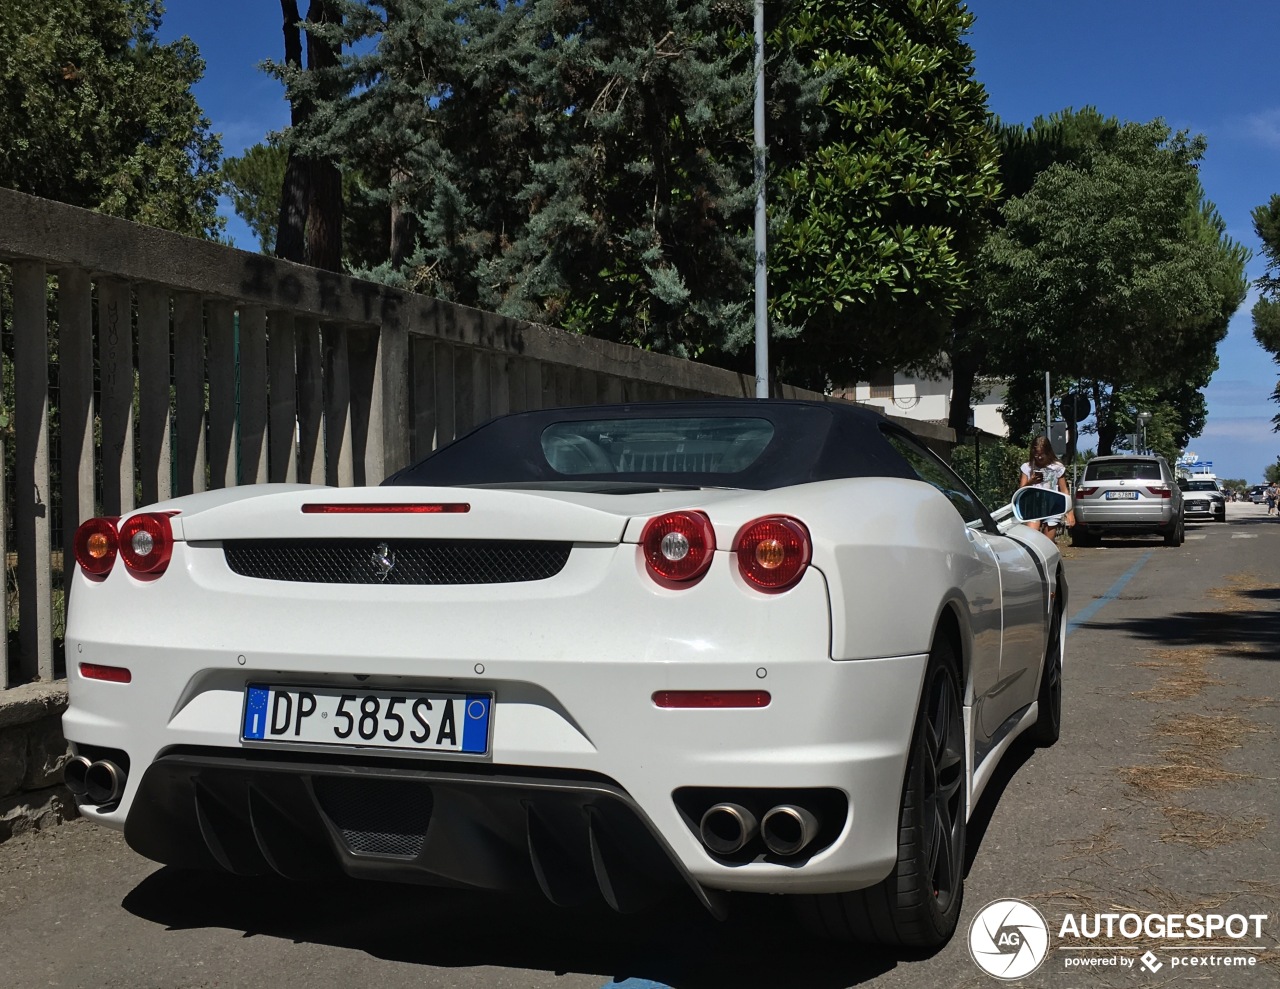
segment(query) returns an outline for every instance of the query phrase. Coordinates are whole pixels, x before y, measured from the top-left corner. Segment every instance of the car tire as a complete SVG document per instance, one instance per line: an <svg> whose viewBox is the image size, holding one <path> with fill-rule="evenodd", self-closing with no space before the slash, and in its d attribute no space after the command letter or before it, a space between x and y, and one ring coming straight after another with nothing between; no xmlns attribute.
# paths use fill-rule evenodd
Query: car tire
<svg viewBox="0 0 1280 989"><path fill-rule="evenodd" d="M1076 528L1070 529L1070 542L1073 547L1089 547L1097 545L1098 540L1096 536L1082 532L1077 532Z"/></svg>
<svg viewBox="0 0 1280 989"><path fill-rule="evenodd" d="M923 951L937 950L951 938L957 925L962 904L966 848L966 762L960 679L953 644L943 635L935 643L929 657L900 802L897 861L888 876L875 886L855 891L797 897L802 920L818 935L845 941L859 941Z"/></svg>
<svg viewBox="0 0 1280 989"><path fill-rule="evenodd" d="M1038 719L1027 731L1025 738L1037 747L1049 747L1056 743L1060 737L1061 721L1063 654L1064 650L1062 612L1060 601L1055 600L1041 679L1037 697Z"/></svg>
<svg viewBox="0 0 1280 989"><path fill-rule="evenodd" d="M1167 547L1178 547L1185 541L1184 524L1180 519L1177 523L1173 524L1169 531L1164 534L1164 545Z"/></svg>

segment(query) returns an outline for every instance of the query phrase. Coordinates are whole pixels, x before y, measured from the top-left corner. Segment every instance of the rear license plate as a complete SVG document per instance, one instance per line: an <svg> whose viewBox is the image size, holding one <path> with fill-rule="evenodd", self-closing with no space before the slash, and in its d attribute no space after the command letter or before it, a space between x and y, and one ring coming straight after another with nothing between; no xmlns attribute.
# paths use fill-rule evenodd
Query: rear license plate
<svg viewBox="0 0 1280 989"><path fill-rule="evenodd" d="M297 743L386 748L478 755L487 754L493 695L379 690L345 690L326 687L282 686L250 683L246 687L241 739L250 742Z"/></svg>
<svg viewBox="0 0 1280 989"><path fill-rule="evenodd" d="M1105 494L1105 500L1138 500L1138 492L1134 490L1132 491L1107 491Z"/></svg>

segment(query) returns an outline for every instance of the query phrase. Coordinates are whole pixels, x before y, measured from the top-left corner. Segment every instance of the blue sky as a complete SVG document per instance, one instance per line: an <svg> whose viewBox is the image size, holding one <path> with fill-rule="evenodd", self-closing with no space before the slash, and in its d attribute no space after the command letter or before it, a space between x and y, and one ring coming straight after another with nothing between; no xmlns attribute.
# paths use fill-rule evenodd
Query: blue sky
<svg viewBox="0 0 1280 989"><path fill-rule="evenodd" d="M1249 213L1280 190L1280 91L1274 86L1275 39L1280 36L1280 4L1267 0L969 0L976 21L969 40L975 51L975 75L987 87L990 109L1007 122L1024 123L1067 107L1096 106L1102 113L1135 122L1161 117L1172 127L1206 135L1209 153L1201 169L1203 185L1227 223L1229 235L1255 252L1248 274L1255 279L1264 269ZM263 58L282 58L281 13L276 0L170 0L161 31L162 41L186 34L196 42L208 66L195 94L222 138L225 155L235 155L289 121L281 86L257 68ZM1280 410L1269 398L1280 370L1253 339L1249 310L1257 294L1251 291L1219 349L1220 366L1206 391L1210 415L1204 433L1189 446L1201 459L1212 460L1219 476L1261 481L1263 469L1280 455L1280 435L1271 430L1271 418ZM231 236L245 249L257 249L256 240L224 204Z"/></svg>

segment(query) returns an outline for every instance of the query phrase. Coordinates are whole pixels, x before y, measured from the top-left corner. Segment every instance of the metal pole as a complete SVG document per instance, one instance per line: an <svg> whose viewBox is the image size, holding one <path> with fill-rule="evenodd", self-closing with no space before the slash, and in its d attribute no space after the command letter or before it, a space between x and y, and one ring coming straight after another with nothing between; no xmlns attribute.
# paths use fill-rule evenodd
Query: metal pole
<svg viewBox="0 0 1280 989"><path fill-rule="evenodd" d="M755 235L755 338L756 398L769 398L769 388L767 290L767 219L765 203L765 114L764 87L764 0L754 0L755 68L754 135L755 150L754 175L757 188L754 229Z"/></svg>
<svg viewBox="0 0 1280 989"><path fill-rule="evenodd" d="M1046 414L1045 420L1046 428L1046 436L1051 432L1052 421L1050 390L1050 372L1045 371L1045 392Z"/></svg>

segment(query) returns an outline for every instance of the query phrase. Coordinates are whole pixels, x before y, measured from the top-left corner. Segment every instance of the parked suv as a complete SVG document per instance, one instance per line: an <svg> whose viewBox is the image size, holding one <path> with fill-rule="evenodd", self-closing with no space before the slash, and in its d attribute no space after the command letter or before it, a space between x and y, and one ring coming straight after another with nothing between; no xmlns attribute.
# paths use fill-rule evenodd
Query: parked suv
<svg viewBox="0 0 1280 989"><path fill-rule="evenodd" d="M1226 522L1226 498L1217 480L1206 478L1178 479L1178 485L1184 496L1184 517L1188 520L1204 520L1220 522Z"/></svg>
<svg viewBox="0 0 1280 989"><path fill-rule="evenodd" d="M1146 455L1096 456L1087 463L1074 495L1075 526L1071 530L1072 544L1079 546L1095 544L1102 535L1159 533L1167 546L1180 546L1184 539L1183 494L1168 463L1163 457Z"/></svg>

